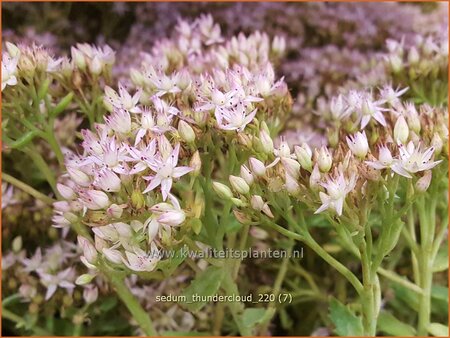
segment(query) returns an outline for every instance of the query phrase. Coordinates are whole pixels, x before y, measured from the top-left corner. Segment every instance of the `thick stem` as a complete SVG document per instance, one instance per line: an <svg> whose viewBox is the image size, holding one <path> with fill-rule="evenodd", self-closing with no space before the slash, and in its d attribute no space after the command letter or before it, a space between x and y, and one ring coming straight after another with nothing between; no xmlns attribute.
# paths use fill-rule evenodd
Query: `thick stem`
<svg viewBox="0 0 450 338"><path fill-rule="evenodd" d="M363 291L361 304L362 306L363 322L364 336L375 336L376 332L377 314L375 310L375 289L374 280L372 279L370 258L368 257L367 250L365 243L363 243L360 249L362 266L363 284Z"/></svg>
<svg viewBox="0 0 450 338"><path fill-rule="evenodd" d="M432 196L429 204L424 196L419 202L419 216L421 236L420 255L419 261L420 279L420 285L423 291L419 301L418 335L425 336L428 334L428 327L430 323L431 307L431 292L433 276L433 244L436 225L436 197Z"/></svg>
<svg viewBox="0 0 450 338"><path fill-rule="evenodd" d="M124 283L122 275L121 277L113 273L106 273L120 298L127 307L132 315L134 320L138 323L140 327L147 336L156 336L157 333L153 326L152 322L148 314L141 306L135 297Z"/></svg>

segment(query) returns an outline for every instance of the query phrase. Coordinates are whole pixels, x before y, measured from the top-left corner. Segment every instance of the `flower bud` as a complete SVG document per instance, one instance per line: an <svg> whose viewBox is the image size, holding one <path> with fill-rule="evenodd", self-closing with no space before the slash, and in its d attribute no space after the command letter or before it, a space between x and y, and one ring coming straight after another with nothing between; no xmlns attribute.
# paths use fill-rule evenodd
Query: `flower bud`
<svg viewBox="0 0 450 338"><path fill-rule="evenodd" d="M264 230L258 227L254 226L252 226L249 231L250 236L260 240L264 240L268 238L269 236L269 234Z"/></svg>
<svg viewBox="0 0 450 338"><path fill-rule="evenodd" d="M304 143L300 146L295 146L294 150L297 158L301 166L301 167L310 172L312 171L312 152L308 144Z"/></svg>
<svg viewBox="0 0 450 338"><path fill-rule="evenodd" d="M260 136L259 136L261 143L263 152L266 154L270 154L273 152L274 148L273 141L269 134L265 130L261 130L260 132Z"/></svg>
<svg viewBox="0 0 450 338"><path fill-rule="evenodd" d="M235 191L241 194L246 194L248 193L250 189L249 186L243 178L236 176L230 175L229 180L231 185Z"/></svg>
<svg viewBox="0 0 450 338"><path fill-rule="evenodd" d="M434 155L437 156L440 154L443 148L443 144L444 144L441 137L440 136L438 132L434 133L433 137L431 141L431 146L433 146L435 150L434 151Z"/></svg>
<svg viewBox="0 0 450 338"><path fill-rule="evenodd" d="M97 251L102 252L103 249L105 248L109 248L109 246L107 242L103 239L96 235L94 235L94 244Z"/></svg>
<svg viewBox="0 0 450 338"><path fill-rule="evenodd" d="M120 206L116 204L112 204L107 210L107 215L112 218L119 219L122 215L123 211L123 207Z"/></svg>
<svg viewBox="0 0 450 338"><path fill-rule="evenodd" d="M174 210L169 210L161 214L157 219L159 223L171 226L178 226L182 224L185 221L186 217L185 213L181 210L177 210L173 209Z"/></svg>
<svg viewBox="0 0 450 338"><path fill-rule="evenodd" d="M71 47L71 53L72 59L77 67L79 69L83 71L86 67L86 60L82 52L75 48L76 47Z"/></svg>
<svg viewBox="0 0 450 338"><path fill-rule="evenodd" d="M421 178L417 180L416 184L415 185L417 191L422 193L426 191L429 187L432 179L432 172L431 170L427 170Z"/></svg>
<svg viewBox="0 0 450 338"><path fill-rule="evenodd" d="M257 195L253 195L251 199L251 204L252 208L258 211L262 211L264 213L269 217L272 218L274 217L267 203L264 202L261 196Z"/></svg>
<svg viewBox="0 0 450 338"><path fill-rule="evenodd" d="M89 186L91 182L89 176L80 170L69 166L68 168L67 166L67 171L72 180L79 185L85 187Z"/></svg>
<svg viewBox="0 0 450 338"><path fill-rule="evenodd" d="M102 70L102 64L100 60L97 56L95 56L89 65L89 69L91 73L92 74L97 76L101 74Z"/></svg>
<svg viewBox="0 0 450 338"><path fill-rule="evenodd" d="M415 46L412 46L409 51L408 54L408 62L410 65L414 65L418 63L420 59L420 58L419 54Z"/></svg>
<svg viewBox="0 0 450 338"><path fill-rule="evenodd" d="M88 284L92 281L95 276L96 275L87 274L83 274L76 279L75 284L78 285L84 285Z"/></svg>
<svg viewBox="0 0 450 338"><path fill-rule="evenodd" d="M284 158L281 159L281 161L285 170L287 174L288 175L295 179L297 179L298 178L300 174L300 170L301 166L300 165L296 160L289 158L284 157Z"/></svg>
<svg viewBox="0 0 450 338"><path fill-rule="evenodd" d="M81 199L83 204L89 209L94 210L99 210L104 209L110 205L109 196L102 191L96 190L88 190L79 193Z"/></svg>
<svg viewBox="0 0 450 338"><path fill-rule="evenodd" d="M92 285L93 286L87 287L85 288L83 292L83 298L87 304L91 304L95 302L97 300L98 296L98 289L97 287Z"/></svg>
<svg viewBox="0 0 450 338"><path fill-rule="evenodd" d="M190 161L189 166L190 167L193 169L190 174L194 176L195 177L199 175L201 171L201 166L202 164L200 156L198 149L193 155Z"/></svg>
<svg viewBox="0 0 450 338"><path fill-rule="evenodd" d="M281 55L285 52L286 46L286 41L284 37L280 36L276 36L273 38L272 47L272 51L277 55Z"/></svg>
<svg viewBox="0 0 450 338"><path fill-rule="evenodd" d="M102 251L103 254L106 258L109 261L116 264L121 264L122 262L123 257L119 250L115 250L117 249L104 248Z"/></svg>
<svg viewBox="0 0 450 338"><path fill-rule="evenodd" d="M250 186L252 185L254 181L254 177L250 171L247 166L243 165L241 165L240 174L240 176L244 179L246 183Z"/></svg>
<svg viewBox="0 0 450 338"><path fill-rule="evenodd" d="M63 198L67 200L71 200L75 198L76 196L76 195L73 189L65 185L58 183L57 185L57 189L60 194Z"/></svg>
<svg viewBox="0 0 450 338"><path fill-rule="evenodd" d="M406 106L406 111L407 121L410 129L416 133L417 134L419 134L421 130L421 124L420 120L419 115L414 104L412 103L407 103Z"/></svg>
<svg viewBox="0 0 450 338"><path fill-rule="evenodd" d="M140 209L144 207L145 205L145 200L143 195L140 190L134 190L131 195L131 204L134 209Z"/></svg>
<svg viewBox="0 0 450 338"><path fill-rule="evenodd" d="M254 175L260 177L265 175L266 169L266 168L263 162L253 157L252 156L249 160L250 169Z"/></svg>
<svg viewBox="0 0 450 338"><path fill-rule="evenodd" d="M83 254L87 261L92 264L96 264L95 263L97 259L97 251L95 247L93 246L89 240L81 236L77 236L78 242L78 244L81 248L83 250Z"/></svg>
<svg viewBox="0 0 450 338"><path fill-rule="evenodd" d="M231 202L238 207L242 207L246 206L246 203L241 200L237 198L231 198Z"/></svg>
<svg viewBox="0 0 450 338"><path fill-rule="evenodd" d="M348 146L353 154L362 159L367 155L369 148L368 141L365 132L359 132L352 136L346 138Z"/></svg>
<svg viewBox="0 0 450 338"><path fill-rule="evenodd" d="M196 137L195 133L193 129L189 124L182 120L180 120L178 126L178 131L180 135L180 136L184 141L188 143L192 143L195 139Z"/></svg>
<svg viewBox="0 0 450 338"><path fill-rule="evenodd" d="M22 248L23 241L21 236L16 236L12 242L12 250L14 253L18 253Z"/></svg>
<svg viewBox="0 0 450 338"><path fill-rule="evenodd" d="M290 194L294 195L299 192L300 188L300 187L295 178L291 177L288 173L286 176L286 181L285 185L286 189Z"/></svg>
<svg viewBox="0 0 450 338"><path fill-rule="evenodd" d="M391 55L388 57L388 61L391 68L394 73L399 73L403 68L403 62L400 56L393 54L395 55Z"/></svg>
<svg viewBox="0 0 450 338"><path fill-rule="evenodd" d="M320 186L321 176L318 166L318 164L317 163L314 167L314 169L312 170L309 183L310 183L310 188L315 191L318 190L319 186Z"/></svg>
<svg viewBox="0 0 450 338"><path fill-rule="evenodd" d="M220 198L227 199L231 199L233 196L233 194L230 188L227 186L221 183L217 182L213 182L213 190L217 193Z"/></svg>
<svg viewBox="0 0 450 338"><path fill-rule="evenodd" d="M407 123L403 115L400 115L396 122L395 126L394 127L394 138L396 142L400 142L404 144L407 142L409 135L409 128Z"/></svg>
<svg viewBox="0 0 450 338"><path fill-rule="evenodd" d="M319 150L315 149L315 157L319 168L321 172L327 172L331 169L332 163L332 158L330 153L327 147L326 146L322 146Z"/></svg>

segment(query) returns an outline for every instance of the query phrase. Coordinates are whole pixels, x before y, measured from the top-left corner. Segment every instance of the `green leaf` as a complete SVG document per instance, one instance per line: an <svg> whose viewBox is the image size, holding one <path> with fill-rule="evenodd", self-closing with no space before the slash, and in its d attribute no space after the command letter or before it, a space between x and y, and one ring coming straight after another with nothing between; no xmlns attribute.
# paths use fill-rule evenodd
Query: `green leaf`
<svg viewBox="0 0 450 338"><path fill-rule="evenodd" d="M428 332L434 336L439 337L448 337L449 335L449 327L439 323L431 323L428 327Z"/></svg>
<svg viewBox="0 0 450 338"><path fill-rule="evenodd" d="M7 145L11 148L14 149L19 149L27 145L37 136L37 132L35 131L30 131L24 134L18 139Z"/></svg>
<svg viewBox="0 0 450 338"><path fill-rule="evenodd" d="M186 297L186 302L180 304L188 310L193 312L197 312L206 305L206 301L194 301L193 298L195 296L214 296L218 291L224 276L225 269L213 266L209 266L209 267L199 274L191 283L185 290L182 295Z"/></svg>
<svg viewBox="0 0 450 338"><path fill-rule="evenodd" d="M242 317L242 324L248 328L252 328L263 321L266 310L263 308L248 308L244 310Z"/></svg>
<svg viewBox="0 0 450 338"><path fill-rule="evenodd" d="M390 313L385 311L382 311L379 316L377 326L378 329L388 335L397 336L415 336L416 332L415 328L407 324L402 322L396 318Z"/></svg>
<svg viewBox="0 0 450 338"><path fill-rule="evenodd" d="M51 116L55 117L65 110L72 100L74 95L73 92L71 92L68 94L63 98L61 100L55 108L50 112Z"/></svg>
<svg viewBox="0 0 450 338"><path fill-rule="evenodd" d="M338 335L343 336L363 336L363 329L362 322L361 318L352 313L350 309L336 299L332 299L330 305L330 312L329 316L331 320L335 326L335 330Z"/></svg>

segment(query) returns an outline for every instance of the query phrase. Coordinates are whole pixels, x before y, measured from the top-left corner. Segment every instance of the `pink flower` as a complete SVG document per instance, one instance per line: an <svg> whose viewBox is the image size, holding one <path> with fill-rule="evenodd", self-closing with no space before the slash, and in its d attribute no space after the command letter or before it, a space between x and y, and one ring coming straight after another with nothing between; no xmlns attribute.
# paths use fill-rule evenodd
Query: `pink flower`
<svg viewBox="0 0 450 338"><path fill-rule="evenodd" d="M163 200L166 200L171 189L174 178L178 178L192 171L192 168L185 166L177 167L179 152L180 148L180 144L177 144L171 153L168 157L161 156L159 153L159 158L148 161L149 167L157 174L150 176L146 176L143 178L151 182L143 192L144 193L151 191L160 185L163 198ZM160 150L161 152L161 145Z"/></svg>

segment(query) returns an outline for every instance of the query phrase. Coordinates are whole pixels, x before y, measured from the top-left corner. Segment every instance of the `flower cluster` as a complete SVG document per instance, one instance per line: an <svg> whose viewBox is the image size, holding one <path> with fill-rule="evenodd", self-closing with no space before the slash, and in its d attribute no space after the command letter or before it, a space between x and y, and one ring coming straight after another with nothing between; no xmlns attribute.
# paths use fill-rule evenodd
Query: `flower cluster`
<svg viewBox="0 0 450 338"><path fill-rule="evenodd" d="M277 122L290 99L283 80L275 81L274 71L269 61L270 50L267 36L258 34L247 37L241 35L230 40L222 40L218 26L211 22L211 17L203 17L191 24L179 21L176 38L157 43L152 53L143 57L143 71L131 71L131 79L139 88L131 93L119 82L118 91L105 86L104 105L111 112L104 117L105 124L95 124L95 131L83 130L82 154L67 151L65 163L67 171L56 188L65 200L55 203L54 225L66 228L71 224L80 222L92 228L95 245L86 238L80 237L79 242L84 251L83 262L94 271L99 258L98 252L111 263L125 266L134 272L153 271L159 260L158 255L151 254L160 248L177 244L176 229L185 224L188 218L198 217L198 207L187 202L185 191L199 173L205 145L212 139L231 139L237 134L241 139L241 147L247 146L259 123L257 118L270 118L275 110ZM182 49L186 46L195 46L199 49ZM260 137L270 139L267 134ZM181 57L175 60L173 55Z"/></svg>
<svg viewBox="0 0 450 338"><path fill-rule="evenodd" d="M400 97L408 88L395 90L390 86L385 86L376 95L371 91L354 91L331 98L327 112L333 132L329 136L329 147L311 148L307 143L290 145L282 141L278 149L268 148L266 153L250 159L247 166L242 165L240 176L230 176L230 184L239 195L240 202L237 206L249 207L273 217L271 210L265 200L270 199L273 193L286 192L312 208L317 213L332 208L339 217L345 212L345 202L348 195L361 193L370 182L378 182L382 187L395 174L414 180L418 193L425 191L431 182L431 169L443 161L439 157L447 155L443 148L447 144L448 136L447 121L449 113L444 113L438 108L423 105L418 108L411 102L401 101ZM351 212L357 199L348 200L347 209ZM224 195L231 199L234 195L230 191Z"/></svg>

